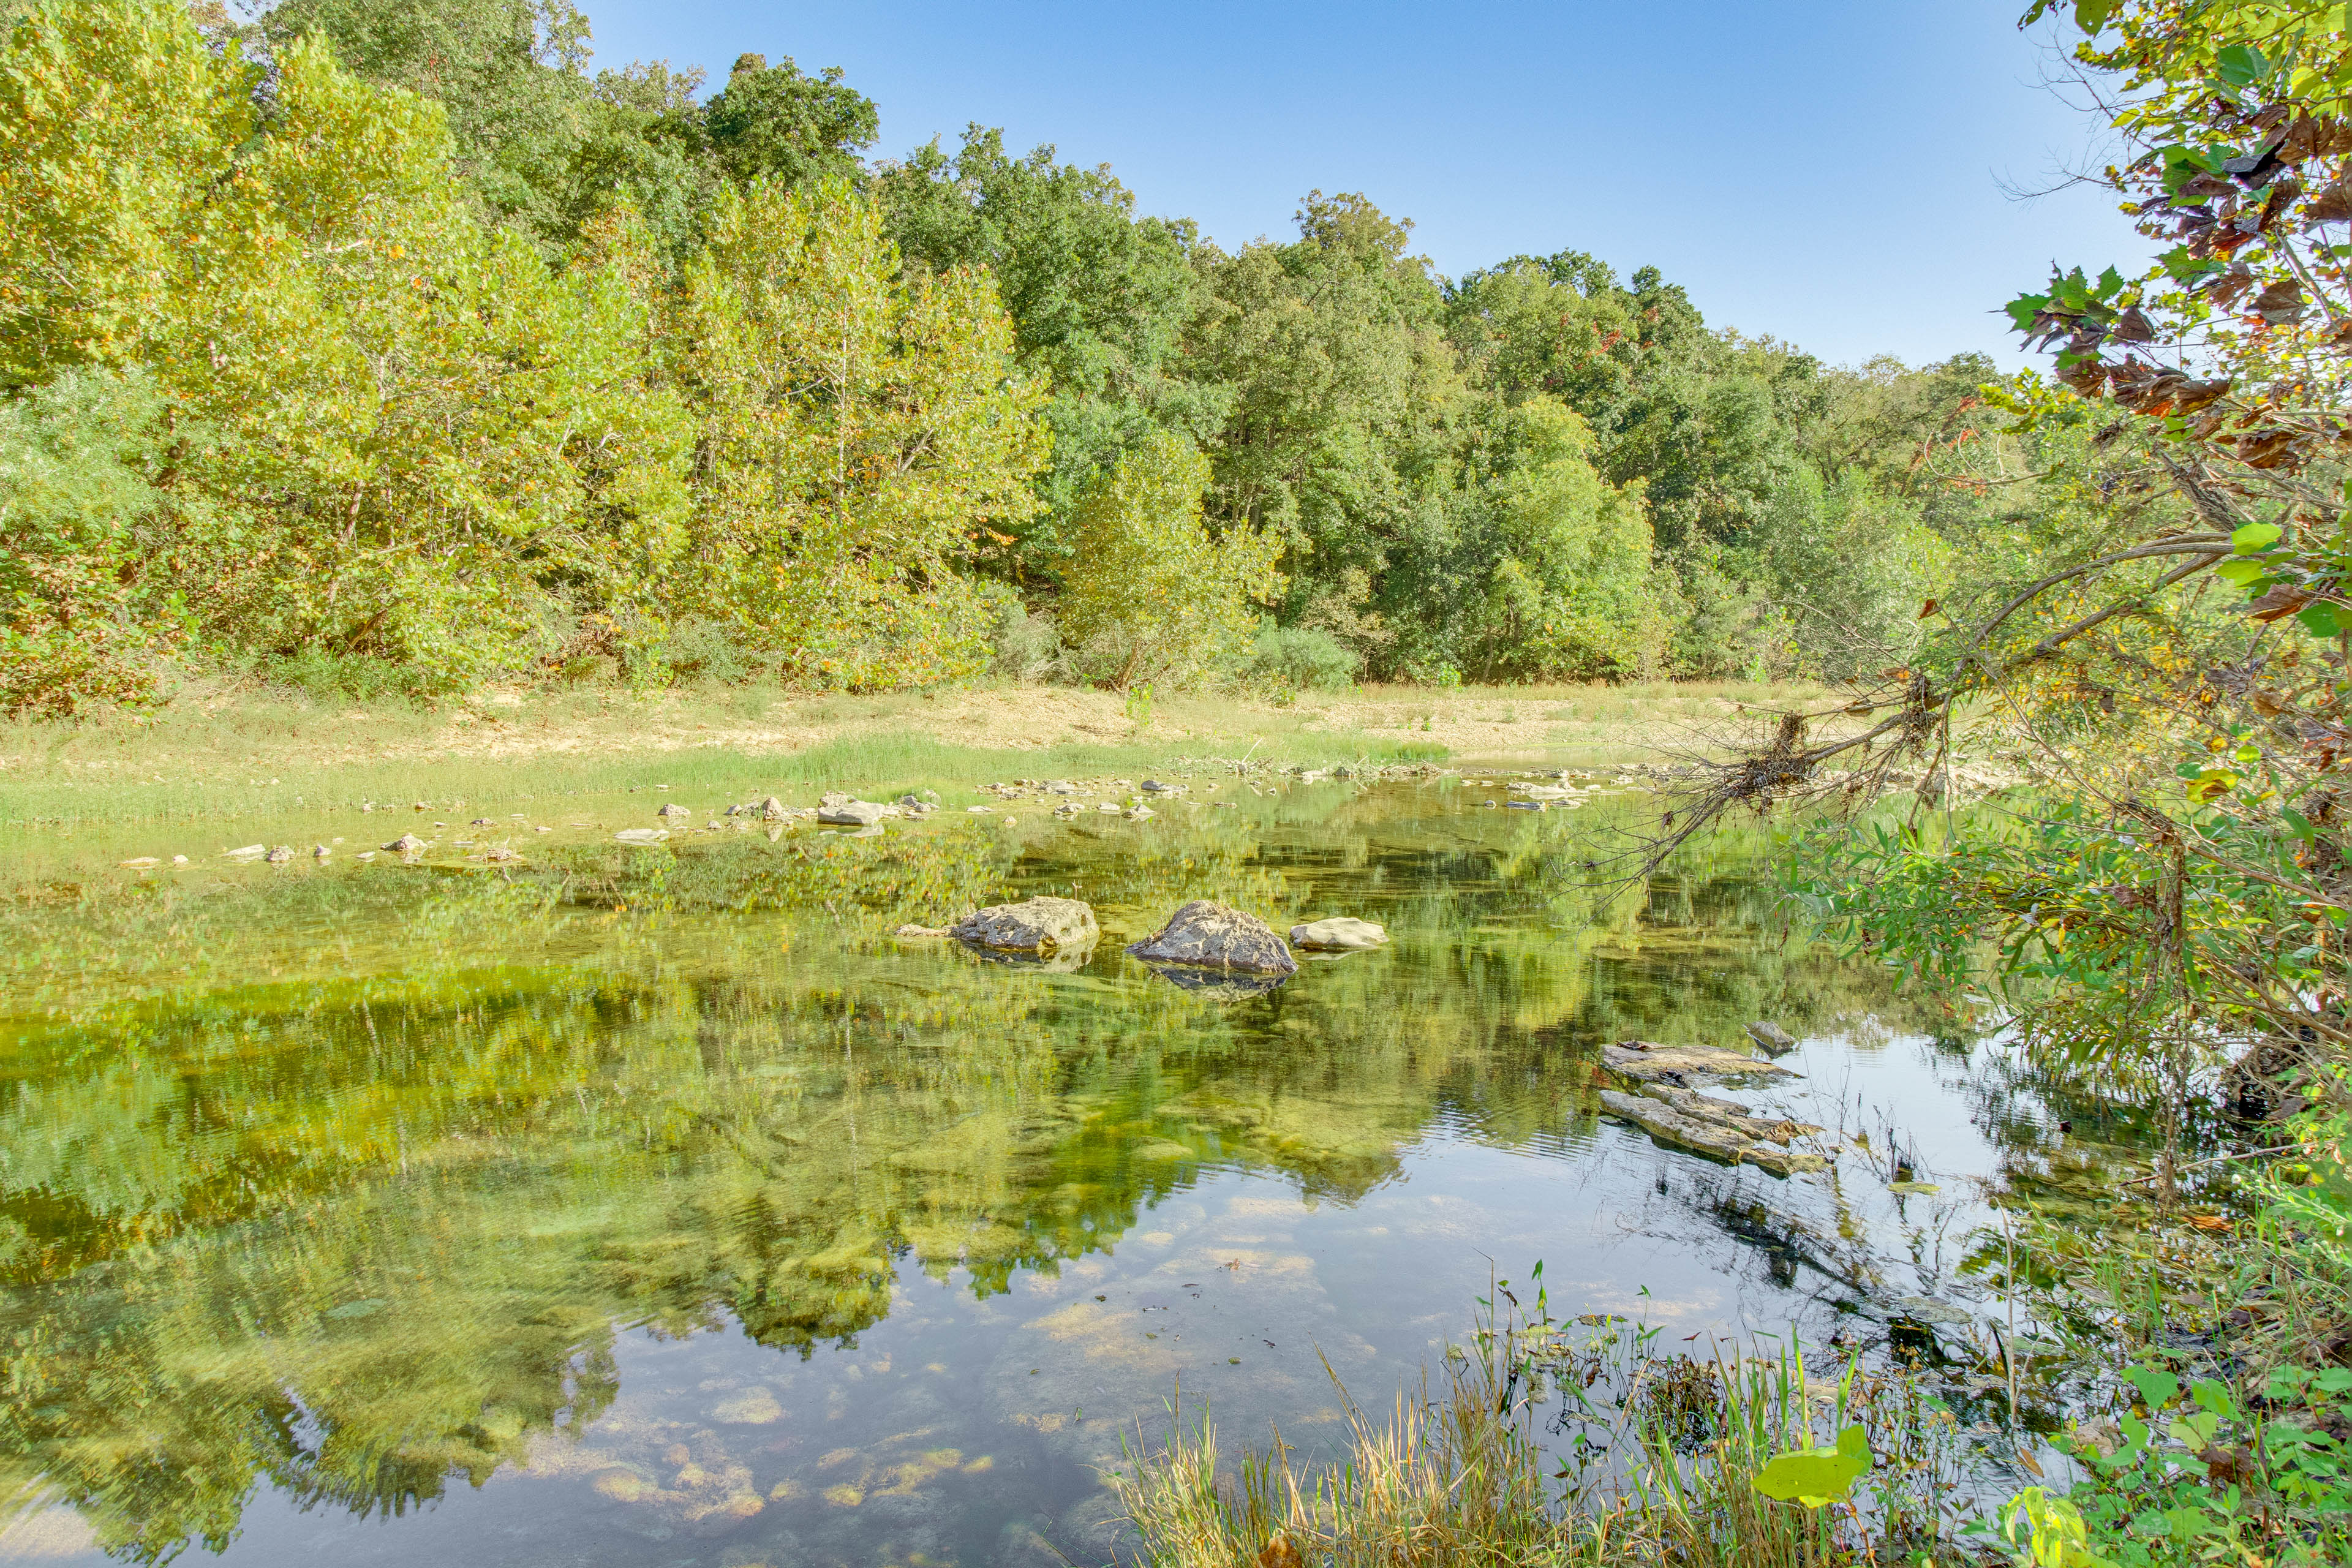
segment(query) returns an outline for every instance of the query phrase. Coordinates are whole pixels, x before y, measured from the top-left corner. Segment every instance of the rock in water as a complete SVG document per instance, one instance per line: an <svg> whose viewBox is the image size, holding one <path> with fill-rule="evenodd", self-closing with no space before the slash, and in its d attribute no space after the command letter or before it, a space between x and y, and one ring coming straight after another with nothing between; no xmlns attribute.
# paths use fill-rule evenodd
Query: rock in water
<svg viewBox="0 0 2352 1568"><path fill-rule="evenodd" d="M849 800L820 805L817 819L821 824L868 827L878 825L887 813L885 806L877 803L856 800Z"/></svg>
<svg viewBox="0 0 2352 1568"><path fill-rule="evenodd" d="M757 809L762 820L772 822L783 820L787 815L785 807L778 797L771 795L761 802Z"/></svg>
<svg viewBox="0 0 2352 1568"><path fill-rule="evenodd" d="M985 908L963 918L947 933L974 945L998 950L1043 953L1077 952L1091 948L1098 938L1099 929L1092 909L1083 901L1057 897L1036 897L1021 902Z"/></svg>
<svg viewBox="0 0 2352 1568"><path fill-rule="evenodd" d="M677 803L669 803L663 805L656 815L665 818L691 816L691 809Z"/></svg>
<svg viewBox="0 0 2352 1568"><path fill-rule="evenodd" d="M619 842L634 845L653 845L665 841L669 836L667 829L653 828L627 828L617 831L614 837Z"/></svg>
<svg viewBox="0 0 2352 1568"><path fill-rule="evenodd" d="M404 834L394 840L381 846L383 849L405 855L418 852L425 847L427 841L414 834Z"/></svg>
<svg viewBox="0 0 2352 1568"><path fill-rule="evenodd" d="M1291 946L1314 951L1360 951L1385 944L1388 939L1384 928L1376 923L1347 917L1335 917L1294 926L1288 934Z"/></svg>
<svg viewBox="0 0 2352 1568"><path fill-rule="evenodd" d="M271 847L264 858L267 862L273 864L283 864L292 861L293 852L290 847L282 845Z"/></svg>
<svg viewBox="0 0 2352 1568"><path fill-rule="evenodd" d="M1668 1082L1683 1085L1714 1079L1794 1077L1787 1068L1730 1050L1707 1046L1670 1046L1638 1040L1627 1040L1601 1047L1602 1064L1612 1071L1643 1082Z"/></svg>
<svg viewBox="0 0 2352 1568"><path fill-rule="evenodd" d="M1261 974L1286 975L1296 973L1297 963L1279 936L1258 918L1210 900L1195 900L1177 909L1159 933L1125 950L1131 955L1151 963L1188 964Z"/></svg>
<svg viewBox="0 0 2352 1568"><path fill-rule="evenodd" d="M1602 1089L1598 1095L1604 1113L1636 1124L1660 1141L1738 1163L1749 1163L1782 1178L1797 1172L1825 1169L1827 1162L1818 1156L1790 1152L1779 1144L1748 1137L1744 1117L1707 1112L1720 1101L1695 1107L1696 1115L1650 1098Z"/></svg>
<svg viewBox="0 0 2352 1568"><path fill-rule="evenodd" d="M1747 1034L1760 1047L1775 1056L1785 1054L1795 1049L1800 1042L1776 1023L1769 1021L1756 1021L1746 1026Z"/></svg>

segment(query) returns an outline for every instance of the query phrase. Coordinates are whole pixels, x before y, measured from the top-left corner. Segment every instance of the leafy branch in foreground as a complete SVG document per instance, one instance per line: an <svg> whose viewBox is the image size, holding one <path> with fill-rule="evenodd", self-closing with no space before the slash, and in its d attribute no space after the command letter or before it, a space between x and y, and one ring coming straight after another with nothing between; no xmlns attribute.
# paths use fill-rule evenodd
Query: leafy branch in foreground
<svg viewBox="0 0 2352 1568"><path fill-rule="evenodd" d="M2352 222L2352 53L2337 6L2304 0L2077 5L2076 66L2129 154L2099 176L2161 252L2142 276L2068 269L2009 307L2027 342L2053 350L2058 385L2027 374L1987 392L2050 458L2041 480L2076 499L2066 530L2036 541L1920 612L1935 635L1838 709L1778 715L1774 731L1731 760L1704 766L1651 850L1659 856L1736 806L1864 805L1906 784L1918 797L1900 832L1840 837L1814 881L1815 912L1912 972L1952 985L1976 977L2008 1014L2053 1044L2112 1057L2258 1047L2243 1066L2303 1071L2303 1090L2334 1094L2351 1047L2343 934L2352 923L2352 526L2347 526L2346 358L2352 351L2343 229ZM1955 814L1950 791L1964 750L1990 743L2036 784L1993 813Z"/></svg>

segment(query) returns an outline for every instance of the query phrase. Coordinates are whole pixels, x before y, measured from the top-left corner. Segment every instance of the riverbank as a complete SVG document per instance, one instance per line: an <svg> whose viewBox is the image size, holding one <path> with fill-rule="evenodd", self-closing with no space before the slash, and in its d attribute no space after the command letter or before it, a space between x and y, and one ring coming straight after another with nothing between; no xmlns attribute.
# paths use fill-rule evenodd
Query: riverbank
<svg viewBox="0 0 2352 1568"><path fill-rule="evenodd" d="M606 689L497 692L433 710L236 693L182 700L154 717L73 725L20 723L0 731L0 842L142 854L154 828L214 824L261 829L385 802L497 816L557 798L578 802L660 787L714 797L845 787L871 793L1034 776L1128 774L1192 759L1243 757L1276 764L1433 763L1464 758L1575 767L1669 761L1755 704L1818 700L1810 688L1659 683L1631 687L1373 688L1307 697L1288 706L1235 696L1164 698L1146 705L1104 690L1015 687L870 696L798 697L766 689L704 689L635 694Z"/></svg>

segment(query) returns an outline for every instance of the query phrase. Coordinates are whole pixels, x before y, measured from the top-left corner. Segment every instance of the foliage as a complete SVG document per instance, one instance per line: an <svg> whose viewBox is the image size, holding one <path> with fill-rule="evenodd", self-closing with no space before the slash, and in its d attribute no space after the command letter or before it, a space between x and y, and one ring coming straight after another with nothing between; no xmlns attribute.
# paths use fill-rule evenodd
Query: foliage
<svg viewBox="0 0 2352 1568"><path fill-rule="evenodd" d="M697 557L713 580L705 589L750 646L778 651L793 677L816 686L888 686L935 682L979 667L989 618L984 600L953 565L984 531L1024 520L1036 506L1026 482L1044 460L1044 437L1032 416L1042 394L1010 365L1010 329L982 279L965 273L904 279L875 205L834 179L803 196L762 180L722 194L709 245L688 266L681 310L680 378L700 417L705 492L697 522Z"/></svg>
<svg viewBox="0 0 2352 1568"><path fill-rule="evenodd" d="M68 717L89 702L144 704L158 695L153 658L185 628L190 614L174 594L142 579L142 536L155 531L172 499L156 486L167 460L163 449L164 403L146 374L76 369L33 393L0 404L0 707L42 716Z"/></svg>
<svg viewBox="0 0 2352 1568"><path fill-rule="evenodd" d="M1202 498L1211 478L1208 459L1177 437L1160 435L1118 462L1089 488L1075 519L1061 624L1065 637L1099 666L1111 685L1123 689L1148 679L1180 682L1200 679L1241 645L1253 627L1251 605L1280 592L1274 538L1241 527L1214 539L1203 522Z"/></svg>
<svg viewBox="0 0 2352 1568"><path fill-rule="evenodd" d="M995 570L1027 584L1053 584L1069 558L1074 514L1096 476L1160 431L1202 441L1213 434L1229 395L1213 381L1185 375L1177 359L1197 294L1191 225L1136 216L1134 196L1107 170L1057 164L1051 146L1008 157L999 131L972 126L952 157L932 142L874 176L892 236L908 260L935 271L987 268L1016 328L1016 353L1024 369L1054 389L1043 416L1052 435L1052 466L1038 477L1041 512L989 558Z"/></svg>

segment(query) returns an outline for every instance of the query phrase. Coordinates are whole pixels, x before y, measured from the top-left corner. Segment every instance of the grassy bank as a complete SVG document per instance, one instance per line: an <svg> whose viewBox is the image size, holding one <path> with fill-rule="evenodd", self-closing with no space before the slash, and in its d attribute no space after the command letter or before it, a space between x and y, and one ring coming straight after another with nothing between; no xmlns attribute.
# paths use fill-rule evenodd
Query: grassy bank
<svg viewBox="0 0 2352 1568"><path fill-rule="evenodd" d="M213 837L318 837L370 804L494 816L624 805L631 793L665 786L698 807L772 792L793 799L835 787L877 795L1024 776L1132 775L1192 758L1244 756L1277 765L1506 758L1563 767L1658 760L1754 703L1811 697L1805 689L1664 684L1639 688L1367 689L1279 705L1234 697L1163 699L1150 704L1099 691L1019 687L867 697L798 697L767 689L719 688L635 694L602 689L499 693L436 710L334 702L247 691L190 695L152 717L74 724L16 724L0 731L0 839L19 852L60 855L217 853Z"/></svg>

